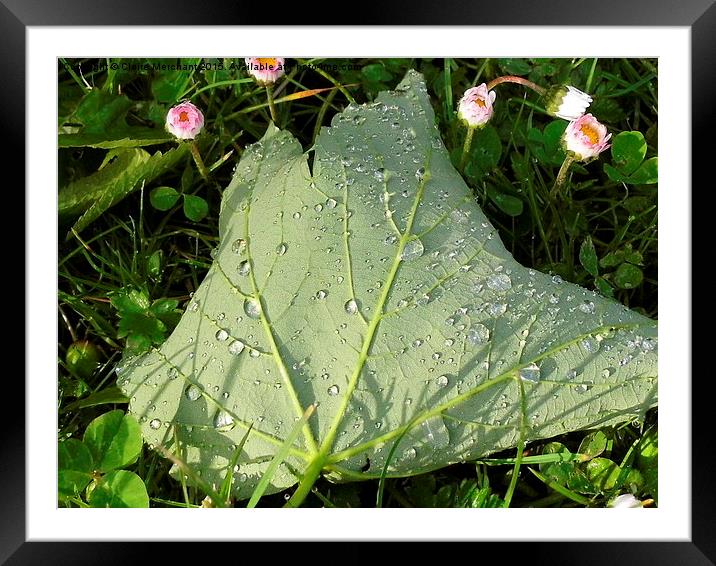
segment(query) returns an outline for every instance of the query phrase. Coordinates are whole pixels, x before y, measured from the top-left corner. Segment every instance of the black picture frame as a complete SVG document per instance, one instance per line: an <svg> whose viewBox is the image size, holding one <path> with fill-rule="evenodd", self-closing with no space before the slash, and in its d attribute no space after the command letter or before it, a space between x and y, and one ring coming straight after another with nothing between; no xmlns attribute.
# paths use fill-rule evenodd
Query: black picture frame
<svg viewBox="0 0 716 566"><path fill-rule="evenodd" d="M673 0L654 2L647 0L546 0L538 1L502 0L497 4L479 0L463 5L456 0L444 0L433 4L402 1L391 4L381 3L352 11L350 22L336 12L338 5L286 5L272 14L247 3L210 1L160 0L149 3L130 0L120 2L69 0L1 0L0 5L0 42L3 61L3 83L0 94L5 139L14 141L4 150L4 162L24 163L25 156L25 54L26 26L101 25L180 25L341 24L442 25L683 26L691 28L692 94L692 122L692 178L694 187L698 179L710 180L709 166L714 148L712 132L716 131L712 100L716 102L716 7L711 0ZM483 544L479 547L460 545L457 551L466 551L473 561L502 557L518 557L536 564L662 564L699 565L716 563L716 498L709 450L711 433L710 397L697 380L692 382L692 537L690 542L601 542L519 543L516 554L511 542ZM23 403L18 416L5 421L0 472L0 562L10 564L92 564L139 563L186 558L184 545L86 542L25 542L25 424ZM235 560L247 559L257 549L244 546L238 555L235 544L214 545L203 558L215 563L233 553ZM691 377L690 360L684 360L684 375L674 376L687 384ZM31 355L31 345L26 343L26 357ZM704 190L712 187L713 181L701 185ZM690 192L690 186L671 189Z"/></svg>

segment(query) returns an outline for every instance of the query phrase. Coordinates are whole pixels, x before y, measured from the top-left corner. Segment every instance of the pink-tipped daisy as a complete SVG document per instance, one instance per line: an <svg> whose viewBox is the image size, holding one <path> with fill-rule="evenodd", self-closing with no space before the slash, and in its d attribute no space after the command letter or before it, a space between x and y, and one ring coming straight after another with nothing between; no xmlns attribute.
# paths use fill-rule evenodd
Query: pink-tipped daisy
<svg viewBox="0 0 716 566"><path fill-rule="evenodd" d="M590 114L586 114L568 124L563 137L563 141L565 149L573 154L575 158L581 161L585 161L593 158L597 156L603 151L610 147L608 140L612 137L607 132L607 128Z"/></svg>
<svg viewBox="0 0 716 566"><path fill-rule="evenodd" d="M201 111L195 105L190 102L184 102L171 108L167 114L165 126L166 130L179 139L186 140L194 139L200 132L204 125L204 117Z"/></svg>
<svg viewBox="0 0 716 566"><path fill-rule="evenodd" d="M484 126L490 119L494 113L493 105L496 95L494 91L488 91L486 84L484 83L475 87L468 89L458 103L458 117L467 124L471 128Z"/></svg>
<svg viewBox="0 0 716 566"><path fill-rule="evenodd" d="M270 58L252 57L246 57L245 61L248 73L262 86L266 86L274 84L278 79L285 74L285 59L281 57Z"/></svg>

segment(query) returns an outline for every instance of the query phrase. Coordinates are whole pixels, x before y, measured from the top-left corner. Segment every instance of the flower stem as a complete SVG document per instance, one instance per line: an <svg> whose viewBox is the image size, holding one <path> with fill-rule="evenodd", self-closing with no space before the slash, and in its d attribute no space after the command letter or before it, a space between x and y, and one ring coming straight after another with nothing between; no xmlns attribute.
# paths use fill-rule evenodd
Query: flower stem
<svg viewBox="0 0 716 566"><path fill-rule="evenodd" d="M196 165L203 179L207 182L209 182L208 172L201 156L199 150L197 142L193 140L190 145L192 155Z"/></svg>
<svg viewBox="0 0 716 566"><path fill-rule="evenodd" d="M467 157L469 153L471 145L474 132L477 127L468 127L467 133L464 142L462 154L460 162L460 171L464 173L464 169L467 161Z"/></svg>
<svg viewBox="0 0 716 566"><path fill-rule="evenodd" d="M533 82L518 76L507 75L495 78L487 84L488 91L491 90L498 85L506 82L518 84L529 88L541 95L545 94L547 89L538 85Z"/></svg>
<svg viewBox="0 0 716 566"><path fill-rule="evenodd" d="M277 125L277 113L273 97L272 86L270 85L266 87L267 98L269 106L271 118L275 125Z"/></svg>
<svg viewBox="0 0 716 566"><path fill-rule="evenodd" d="M552 191L553 195L557 194L565 183L570 168L575 159L572 155L568 154L562 164L559 171L554 184Z"/></svg>

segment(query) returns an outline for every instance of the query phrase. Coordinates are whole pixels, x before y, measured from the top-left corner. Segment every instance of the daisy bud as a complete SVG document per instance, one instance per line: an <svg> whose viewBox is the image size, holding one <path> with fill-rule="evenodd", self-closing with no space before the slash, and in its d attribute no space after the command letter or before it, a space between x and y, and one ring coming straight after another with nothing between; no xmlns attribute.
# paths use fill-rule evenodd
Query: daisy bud
<svg viewBox="0 0 716 566"><path fill-rule="evenodd" d="M610 146L607 142L611 138L611 134L607 134L607 128L593 117L591 114L585 114L579 118L570 122L565 131L562 140L566 151L572 153L577 160L585 161L595 157Z"/></svg>
<svg viewBox="0 0 716 566"><path fill-rule="evenodd" d="M184 102L171 108L167 114L165 126L166 130L179 139L186 140L194 139L200 132L204 125L204 117L201 111L195 105L190 102Z"/></svg>
<svg viewBox="0 0 716 566"><path fill-rule="evenodd" d="M471 128L484 126L490 119L494 113L493 105L496 95L494 91L488 91L486 84L484 83L478 86L468 89L458 103L458 117L463 121Z"/></svg>
<svg viewBox="0 0 716 566"><path fill-rule="evenodd" d="M545 96L546 103L545 108L549 114L571 121L581 117L592 102L592 98L587 94L571 86L565 85L559 85L549 89Z"/></svg>
<svg viewBox="0 0 716 566"><path fill-rule="evenodd" d="M259 85L264 86L268 86L274 84L279 78L285 74L285 59L280 57L272 58L246 57L245 61L248 73L256 80Z"/></svg>
<svg viewBox="0 0 716 566"><path fill-rule="evenodd" d="M643 507L642 502L636 498L631 494L622 494L615 498L609 503L609 507L616 508L639 508Z"/></svg>

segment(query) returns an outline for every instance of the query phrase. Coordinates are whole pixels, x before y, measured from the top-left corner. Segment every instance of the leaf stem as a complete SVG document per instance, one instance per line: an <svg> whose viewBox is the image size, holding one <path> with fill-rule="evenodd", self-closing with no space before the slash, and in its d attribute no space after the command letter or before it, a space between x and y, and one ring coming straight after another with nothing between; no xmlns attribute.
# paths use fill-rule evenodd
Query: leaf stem
<svg viewBox="0 0 716 566"><path fill-rule="evenodd" d="M469 126L466 135L464 142L463 147L462 153L460 161L460 171L464 174L464 169L467 161L467 157L469 153L472 142L473 135L476 128L475 126Z"/></svg>
<svg viewBox="0 0 716 566"><path fill-rule="evenodd" d="M552 189L552 194L553 196L559 192L566 181L567 176L570 166L575 162L575 158L571 154L567 154L561 166Z"/></svg>
<svg viewBox="0 0 716 566"><path fill-rule="evenodd" d="M496 86L503 83L513 83L522 85L533 90L542 96L546 93L546 89L533 82L518 76L507 75L505 76L498 77L487 83L487 87L488 91L491 90Z"/></svg>
<svg viewBox="0 0 716 566"><path fill-rule="evenodd" d="M277 113L273 97L272 86L268 85L266 88L267 99L270 111L271 118L274 124L278 127Z"/></svg>
<svg viewBox="0 0 716 566"><path fill-rule="evenodd" d="M196 140L191 140L190 146L191 152L196 165L204 181L209 182L208 172L203 160L200 154L199 148Z"/></svg>

